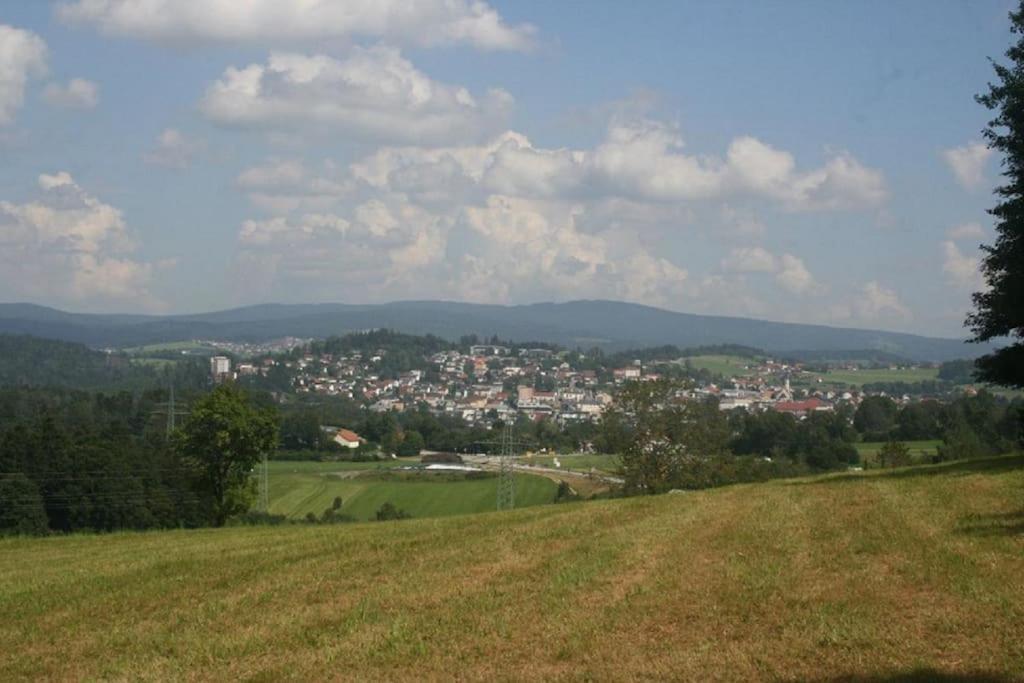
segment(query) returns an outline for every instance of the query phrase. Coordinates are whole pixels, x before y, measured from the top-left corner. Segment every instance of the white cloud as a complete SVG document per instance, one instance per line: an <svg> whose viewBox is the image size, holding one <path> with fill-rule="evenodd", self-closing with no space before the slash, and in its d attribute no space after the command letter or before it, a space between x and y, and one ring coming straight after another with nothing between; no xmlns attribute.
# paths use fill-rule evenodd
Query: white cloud
<svg viewBox="0 0 1024 683"><path fill-rule="evenodd" d="M229 67L220 79L208 88L200 104L201 113L214 121L225 125L279 127L314 125L384 140L411 141L438 141L473 138L501 124L511 106L512 97L504 91L496 89L474 96L464 88L434 81L418 70L393 47L376 46L369 48L355 48L343 61L324 55L309 56L290 53L272 53L265 64L254 64L241 68Z"/></svg>
<svg viewBox="0 0 1024 683"><path fill-rule="evenodd" d="M817 169L801 170L790 155L749 139L721 158L684 154L674 127L648 121L614 125L600 144L588 149L547 148L533 145L524 135L509 130L485 143L456 146L386 146L342 169L298 159L273 159L240 172L235 185L270 216L245 222L239 233L237 267L245 269L247 290L259 283L270 294L295 288L306 296L336 297L339 289L358 288L366 301L416 297L514 303L542 300L603 297L641 302L678 309L763 313L770 309L748 290L747 273L764 273L779 290L805 295L824 291L800 258L790 253L774 254L757 245L735 250L722 261L722 272L695 276L662 251L662 241L686 229L700 230L691 203L731 200L726 217L744 225L747 233L764 230L744 202L768 203L783 210L834 210L874 205L885 191L869 181L867 193L842 179L853 163L840 154Z"/></svg>
<svg viewBox="0 0 1024 683"><path fill-rule="evenodd" d="M339 178L338 169L329 161L318 171L310 170L303 162L296 160L280 159L270 161L244 170L237 178L236 185L246 193L253 204L271 213L284 214L295 211L318 212L326 211L351 194L352 184L348 178Z"/></svg>
<svg viewBox="0 0 1024 683"><path fill-rule="evenodd" d="M755 272L774 272L777 267L776 258L772 253L760 247L743 247L731 250L727 257L722 260L721 265L722 269L728 272L750 273Z"/></svg>
<svg viewBox="0 0 1024 683"><path fill-rule="evenodd" d="M385 148L352 166L357 176L378 187L389 183L392 173L449 158L458 165L464 175L488 190L504 194L541 198L615 196L641 201L672 202L693 201L745 196L772 199L788 210L837 210L875 207L885 200L887 193L881 172L864 167L846 153L832 158L823 167L799 173L791 156L747 136L731 143L725 159L683 154L683 142L674 127L659 122L641 121L612 125L604 141L591 150L549 149L535 147L525 136L509 131L482 146L450 148Z"/></svg>
<svg viewBox="0 0 1024 683"><path fill-rule="evenodd" d="M790 254L783 254L780 258L780 263L776 279L780 286L791 292L799 294L808 292L816 287L815 280L801 259Z"/></svg>
<svg viewBox="0 0 1024 683"><path fill-rule="evenodd" d="M72 109L90 109L95 107L99 102L98 88L97 84L91 81L79 78L73 78L67 84L51 83L47 85L43 92L44 99L50 104L54 106Z"/></svg>
<svg viewBox="0 0 1024 683"><path fill-rule="evenodd" d="M985 232L980 224L971 222L950 228L947 232L947 236L952 240L966 239L979 240L985 238Z"/></svg>
<svg viewBox="0 0 1024 683"><path fill-rule="evenodd" d="M865 322L872 322L885 319L909 320L912 316L910 310L904 305L895 291L887 288L876 281L870 281L865 284L851 306L859 318Z"/></svg>
<svg viewBox="0 0 1024 683"><path fill-rule="evenodd" d="M192 139L174 128L167 128L159 134L152 149L143 154L143 160L149 164L176 169L184 169L190 167L197 155L206 148L202 141Z"/></svg>
<svg viewBox="0 0 1024 683"><path fill-rule="evenodd" d="M950 168L959 184L967 190L977 190L985 183L984 166L993 151L983 142L971 142L963 146L943 150L942 155L945 161Z"/></svg>
<svg viewBox="0 0 1024 683"><path fill-rule="evenodd" d="M778 257L762 247L743 247L732 249L719 265L724 272L743 273L772 273L776 282L783 288L791 293L800 294L809 293L818 286L815 280L800 258L788 253L783 254Z"/></svg>
<svg viewBox="0 0 1024 683"><path fill-rule="evenodd" d="M37 34L0 23L0 125L7 125L13 122L16 112L23 105L25 88L29 78L43 75L47 69L47 48L45 43Z"/></svg>
<svg viewBox="0 0 1024 683"><path fill-rule="evenodd" d="M108 34L168 43L193 42L253 42L263 44L292 44L316 41L350 40L357 37L379 38L391 42L424 46L463 44L486 50L527 51L534 46L536 29L528 24L509 26L494 9L481 0L338 0L79 0L58 5L57 16L68 22L93 25Z"/></svg>
<svg viewBox="0 0 1024 683"><path fill-rule="evenodd" d="M154 306L159 303L147 292L153 266L130 258L134 245L120 211L85 192L66 171L51 175L39 175L38 183L43 195L39 199L22 205L0 200L0 281L7 296L59 302L121 302Z"/></svg>
<svg viewBox="0 0 1024 683"><path fill-rule="evenodd" d="M944 241L941 245L944 255L943 269L950 283L958 287L975 291L983 289L985 284L984 279L979 269L981 259L963 253L953 241Z"/></svg>

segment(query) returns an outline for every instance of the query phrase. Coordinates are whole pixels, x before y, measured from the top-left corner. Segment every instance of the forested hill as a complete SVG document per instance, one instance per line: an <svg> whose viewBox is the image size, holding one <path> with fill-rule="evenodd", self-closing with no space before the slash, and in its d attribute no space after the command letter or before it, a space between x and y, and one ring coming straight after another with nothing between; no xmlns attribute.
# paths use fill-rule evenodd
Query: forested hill
<svg viewBox="0 0 1024 683"><path fill-rule="evenodd" d="M152 388L166 382L165 369L160 366L134 364L123 354L98 351L81 344L24 335L0 335L0 386L64 387L74 389L100 390ZM176 375L189 372L199 378L205 378L205 367L197 360L196 367L188 368L182 362L174 365Z"/></svg>
<svg viewBox="0 0 1024 683"><path fill-rule="evenodd" d="M263 341L287 336L323 338L355 331L384 328L410 334L430 334L451 340L470 334L519 341L536 340L570 347L599 347L610 351L666 345L693 347L705 345L734 344L764 349L769 352L872 350L915 361L938 361L977 356L990 350L989 345L967 345L962 340L934 338L902 333L774 322L742 318L685 314L636 304L608 301L582 301L511 306L422 301L366 305L327 304L313 305L263 305L197 315L152 316L75 314L27 304L0 304L0 333L28 334L83 343L96 347L119 347L193 339Z"/></svg>

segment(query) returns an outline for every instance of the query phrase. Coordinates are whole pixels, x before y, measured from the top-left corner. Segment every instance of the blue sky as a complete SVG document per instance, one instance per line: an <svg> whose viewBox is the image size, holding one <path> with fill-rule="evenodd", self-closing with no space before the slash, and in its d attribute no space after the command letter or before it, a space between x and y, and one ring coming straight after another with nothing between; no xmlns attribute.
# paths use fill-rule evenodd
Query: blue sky
<svg viewBox="0 0 1024 683"><path fill-rule="evenodd" d="M987 113L972 100L991 77L990 56L1000 58L1010 41L1006 2L707 2L591 3L434 1L417 3L260 0L71 0L55 3L13 0L0 5L0 297L86 311L193 312L261 302L365 302L430 298L501 303L611 298L688 311L960 336L971 293L982 285L977 272L978 244L992 239L991 190L998 183L999 159L979 144Z"/></svg>

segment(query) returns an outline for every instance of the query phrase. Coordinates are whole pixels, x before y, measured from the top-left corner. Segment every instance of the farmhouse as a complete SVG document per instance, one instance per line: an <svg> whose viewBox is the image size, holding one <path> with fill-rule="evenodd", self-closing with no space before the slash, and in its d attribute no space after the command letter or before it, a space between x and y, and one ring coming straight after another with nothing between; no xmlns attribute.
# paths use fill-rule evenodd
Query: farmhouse
<svg viewBox="0 0 1024 683"><path fill-rule="evenodd" d="M338 430L333 440L336 443L346 448L355 449L364 441L358 434L350 430L342 428Z"/></svg>

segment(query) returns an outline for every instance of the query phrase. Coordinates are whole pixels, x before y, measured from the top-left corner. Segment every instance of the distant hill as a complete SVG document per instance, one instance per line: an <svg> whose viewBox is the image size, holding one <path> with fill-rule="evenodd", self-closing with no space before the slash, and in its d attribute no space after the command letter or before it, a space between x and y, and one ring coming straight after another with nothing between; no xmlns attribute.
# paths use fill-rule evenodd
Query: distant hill
<svg viewBox="0 0 1024 683"><path fill-rule="evenodd" d="M200 338L240 341L261 341L287 336L322 337L375 328L386 328L412 334L431 334L453 340L468 333L517 341L538 340L573 347L599 347L611 351L672 344L682 348L721 344L738 344L778 353L795 351L846 352L853 348L878 352L909 360L936 361L979 356L990 348L984 345L969 345L960 340L936 338L893 332L774 322L744 318L680 313L632 303L593 300L509 306L430 301L413 301L363 305L331 304L268 304L202 314L165 316L77 314L29 304L0 304L0 333L26 334L81 343L96 347L123 347Z"/></svg>

